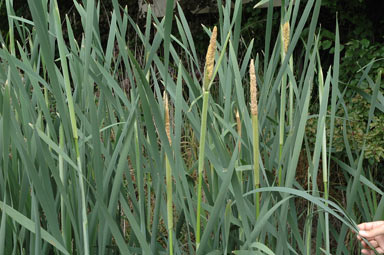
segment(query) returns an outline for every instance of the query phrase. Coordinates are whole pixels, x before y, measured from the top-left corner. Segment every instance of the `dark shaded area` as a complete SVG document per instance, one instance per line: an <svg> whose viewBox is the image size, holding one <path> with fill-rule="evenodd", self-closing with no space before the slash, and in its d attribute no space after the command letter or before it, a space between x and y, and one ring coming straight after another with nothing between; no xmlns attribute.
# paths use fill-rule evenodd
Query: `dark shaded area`
<svg viewBox="0 0 384 255"><path fill-rule="evenodd" d="M341 47L341 65L340 80L342 85L356 84L360 76L356 73L374 58L379 58L383 56L384 48L383 44L384 38L384 1L372 0L322 0L322 5L318 22L320 37L320 51L323 67L325 71L333 62L333 56L335 36L336 18L339 24ZM179 3L183 9L193 37L198 55L203 58L209 41L208 37L202 28L202 24L208 27L219 24L218 12L206 14L194 14L193 11L209 7L213 10L217 10L217 2L225 3L225 0L180 0ZM239 50L240 59L250 41L254 40L253 53L262 53L264 49L267 14L267 8L260 8L254 9L253 6L260 0L254 0L242 6L242 30L241 35L244 43ZM80 41L84 30L83 30L80 17L73 2L69 0L57 0L64 21L64 16L68 14L76 39ZM104 47L108 37L110 17L113 9L112 0L96 0L100 5L99 31L102 43ZM138 0L118 0L122 12L126 5L131 18L144 30L145 20L139 11ZM31 20L27 0L14 0L15 15ZM0 25L0 33L7 42L8 24L5 1L0 7L0 17L3 21ZM274 22L272 41L274 41L279 30L280 16L280 8L275 8L273 18ZM138 36L132 27L128 26L127 36L129 44L134 46ZM372 70L374 75L379 71L382 65L382 61L374 64ZM298 49L294 52L296 60L301 58L301 42L299 40ZM173 34L177 35L175 21ZM66 27L62 26L65 35ZM304 29L303 36L305 37L306 29ZM296 65L300 68L300 61ZM301 8L306 5L302 3Z"/></svg>
<svg viewBox="0 0 384 255"><path fill-rule="evenodd" d="M355 39L361 39L365 38L371 42L384 42L384 26L384 1L372 0L323 0L321 12L319 19L322 28L333 33L335 29L335 18L337 13L339 23L342 43ZM196 9L202 9L206 7L213 7L217 0L197 0L191 1L185 0L181 0L180 3L190 23L192 31L201 31L201 24L211 25L217 22L217 13L199 15L197 19L195 15L190 12ZM252 9L253 5L259 1L255 0L243 6L243 28L244 36L250 38L253 36L264 34L266 9ZM108 16L113 8L111 0L101 0L100 34L108 33ZM139 21L138 0L119 0L120 6L128 6L128 11L133 19ZM28 1L24 0L14 0L14 8L17 16L30 18L28 7ZM72 1L64 0L57 0L62 14L68 14L70 17L77 14ZM4 1L0 8L0 18L4 21L0 23L0 30L4 36L7 33L8 27L7 15ZM258 44L256 39L255 45ZM77 20L73 22L81 22Z"/></svg>

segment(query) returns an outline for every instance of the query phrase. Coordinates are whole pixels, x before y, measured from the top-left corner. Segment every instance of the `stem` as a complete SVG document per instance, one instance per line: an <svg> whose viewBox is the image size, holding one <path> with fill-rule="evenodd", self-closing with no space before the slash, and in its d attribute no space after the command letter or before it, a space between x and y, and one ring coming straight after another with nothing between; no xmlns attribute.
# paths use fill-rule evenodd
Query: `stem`
<svg viewBox="0 0 384 255"><path fill-rule="evenodd" d="M282 157L282 152L284 141L284 130L286 102L286 74L284 74L282 78L281 89L281 95L280 114L280 118L279 122L280 124L279 129L280 127L279 138L279 163L278 182L279 186L282 186L282 161L281 163ZM285 56L284 52L282 54Z"/></svg>
<svg viewBox="0 0 384 255"><path fill-rule="evenodd" d="M290 133L292 133L293 129L293 88L292 83L289 83L289 119ZM289 67L292 72L293 72L293 59L291 55L289 62Z"/></svg>
<svg viewBox="0 0 384 255"><path fill-rule="evenodd" d="M284 144L280 143L279 148L279 162L278 160L279 164L278 177L278 185L281 186L282 186L282 162L281 164L282 152L283 145Z"/></svg>
<svg viewBox="0 0 384 255"><path fill-rule="evenodd" d="M279 130L279 161L278 182L279 186L282 186L282 152L284 141L284 130L286 102L286 87L287 75L286 71L285 71L282 77L281 84L281 88L280 92L281 94L280 109ZM288 32L283 29L283 25L281 28L281 63L283 64L284 60L286 56L285 47L286 49L286 43L288 46L288 40L287 42L283 41L289 39L289 34L288 37L283 33L287 33ZM282 8L282 15L284 11L284 8ZM282 68L284 68L283 65Z"/></svg>
<svg viewBox="0 0 384 255"><path fill-rule="evenodd" d="M253 137L253 149L254 169L254 181L255 189L257 189L260 187L260 183L259 162L259 147L258 126L258 116L256 115L252 115L252 119ZM260 195L257 191L255 194L256 214L256 220L258 219L260 210Z"/></svg>
<svg viewBox="0 0 384 255"><path fill-rule="evenodd" d="M166 155L166 178L167 198L167 205L168 225L169 245L169 255L173 255L173 214L172 195L172 172L168 157Z"/></svg>
<svg viewBox="0 0 384 255"><path fill-rule="evenodd" d="M89 249L88 228L88 222L86 209L85 192L84 184L83 179L83 173L82 169L80 156L78 142L78 138L75 138L75 143L77 158L77 164L79 172L78 177L79 175L79 180L81 196L82 212L82 225L83 235L84 241L83 239L84 245L84 253L85 255L89 255Z"/></svg>
<svg viewBox="0 0 384 255"><path fill-rule="evenodd" d="M145 198L143 180L143 175L141 167L140 156L140 149L139 140L138 136L139 136L138 132L137 121L136 120L134 124L135 138L135 146L136 162L138 185L139 204L140 216L141 214L140 221L140 229L143 234L145 234L145 211L144 207Z"/></svg>
<svg viewBox="0 0 384 255"><path fill-rule="evenodd" d="M322 165L323 175L324 193L324 197L327 201L328 199L328 176L327 161L327 157L326 152L327 154L326 143L326 129L325 125L323 130L322 149ZM325 236L326 248L327 254L330 254L329 232L329 215L326 211L325 216ZM319 75L319 94L320 106L321 108L321 103L323 96L323 86L324 82L322 69L319 67L320 70ZM324 204L328 205L328 202ZM324 122L325 124L325 119Z"/></svg>
<svg viewBox="0 0 384 255"><path fill-rule="evenodd" d="M61 201L60 208L61 218L61 222L62 234L65 246L66 247L68 247L66 241L66 218L64 206L64 197L62 193L60 196ZM65 178L64 167L63 157L60 153L59 156L59 171L60 179L62 183L64 188L66 187L66 182ZM61 123L59 130L59 143L60 149L64 151L64 132L62 124Z"/></svg>
<svg viewBox="0 0 384 255"><path fill-rule="evenodd" d="M308 255L312 254L311 251L311 244L312 226L312 220L311 216L313 209L312 205L309 205L308 208L307 213L309 221L306 226L307 227L306 232L306 254Z"/></svg>
<svg viewBox="0 0 384 255"><path fill-rule="evenodd" d="M200 133L200 145L199 150L198 173L198 195L197 214L196 237L196 250L197 252L200 244L200 233L201 229L200 222L201 207L202 191L202 179L204 163L205 153L205 146L207 118L208 105L209 97L209 91L204 90L203 95L203 100L202 119Z"/></svg>
<svg viewBox="0 0 384 255"><path fill-rule="evenodd" d="M242 130L241 121L238 109L236 113L237 127L237 133L240 141L238 147L238 156L237 167L240 163L241 158L241 142ZM238 173L238 177L240 184L240 189L242 193L243 191L243 175L242 171L239 171Z"/></svg>

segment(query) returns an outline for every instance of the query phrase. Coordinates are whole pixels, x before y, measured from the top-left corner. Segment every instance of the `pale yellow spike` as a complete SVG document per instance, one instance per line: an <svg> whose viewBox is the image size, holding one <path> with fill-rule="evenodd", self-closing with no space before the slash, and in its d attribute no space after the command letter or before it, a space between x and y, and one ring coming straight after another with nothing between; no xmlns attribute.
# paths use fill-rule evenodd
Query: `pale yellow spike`
<svg viewBox="0 0 384 255"><path fill-rule="evenodd" d="M210 39L210 43L208 48L206 56L205 71L204 86L204 90L207 91L208 89L209 81L211 80L213 72L215 55L216 46L217 32L217 28L216 25L213 29L212 34Z"/></svg>
<svg viewBox="0 0 384 255"><path fill-rule="evenodd" d="M170 130L170 123L169 110L169 106L168 97L166 91L164 91L163 96L165 111L165 128L170 145L172 143L171 139Z"/></svg>
<svg viewBox="0 0 384 255"><path fill-rule="evenodd" d="M257 86L255 70L254 62L253 58L250 63L250 87L251 105L251 114L254 115L258 115L257 96Z"/></svg>
<svg viewBox="0 0 384 255"><path fill-rule="evenodd" d="M285 22L287 23L284 23L282 32L283 34L284 51L284 53L287 53L290 41L290 27L289 22Z"/></svg>

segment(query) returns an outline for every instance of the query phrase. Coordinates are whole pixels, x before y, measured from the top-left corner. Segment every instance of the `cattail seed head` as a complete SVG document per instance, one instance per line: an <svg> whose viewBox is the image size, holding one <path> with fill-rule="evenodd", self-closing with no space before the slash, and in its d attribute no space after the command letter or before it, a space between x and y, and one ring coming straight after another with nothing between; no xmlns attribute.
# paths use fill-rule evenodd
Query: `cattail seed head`
<svg viewBox="0 0 384 255"><path fill-rule="evenodd" d="M254 60L252 59L250 63L250 87L251 105L251 114L254 115L258 115L257 96L257 87L255 71Z"/></svg>
<svg viewBox="0 0 384 255"><path fill-rule="evenodd" d="M283 36L284 52L285 53L287 53L290 41L290 27L289 22L285 22L283 26L283 31L282 29Z"/></svg>
<svg viewBox="0 0 384 255"><path fill-rule="evenodd" d="M170 123L169 110L169 106L168 97L166 91L164 91L163 96L165 111L165 128L168 139L170 144L172 143L170 133Z"/></svg>
<svg viewBox="0 0 384 255"><path fill-rule="evenodd" d="M206 92L207 92L209 83L212 77L214 65L215 52L216 48L217 29L216 25L213 29L212 34L210 39L210 43L208 48L206 56L205 71L205 75L203 83L203 87Z"/></svg>

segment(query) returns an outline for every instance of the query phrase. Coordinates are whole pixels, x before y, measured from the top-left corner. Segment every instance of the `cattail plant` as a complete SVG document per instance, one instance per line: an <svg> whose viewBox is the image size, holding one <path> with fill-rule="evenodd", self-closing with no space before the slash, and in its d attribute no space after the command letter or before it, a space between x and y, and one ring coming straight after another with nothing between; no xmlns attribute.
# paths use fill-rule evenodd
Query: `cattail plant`
<svg viewBox="0 0 384 255"><path fill-rule="evenodd" d="M253 58L250 63L250 85L251 107L252 128L253 132L253 150L254 172L254 188L257 189L260 187L260 183L259 162L259 153L258 120L258 116L257 93L257 86L255 70L254 62ZM259 192L255 192L256 215L256 220L259 216L260 208L260 196Z"/></svg>
<svg viewBox="0 0 384 255"><path fill-rule="evenodd" d="M290 127L290 131L292 131L293 127L293 87L291 83L291 82L288 83L289 89L289 113L288 122ZM289 22L286 22L283 26L283 31L284 51L285 56L287 53L290 42L290 26ZM288 68L290 68L290 71L293 72L293 58L291 54L289 61L289 65Z"/></svg>
<svg viewBox="0 0 384 255"><path fill-rule="evenodd" d="M166 182L167 204L167 218L168 226L169 246L169 254L173 255L173 212L172 191L172 171L167 154L166 154L165 158L166 166ZM164 100L165 114L165 128L168 139L170 145L172 144L171 137L170 125L169 108L168 97L166 91L164 91L163 100Z"/></svg>
<svg viewBox="0 0 384 255"><path fill-rule="evenodd" d="M285 120L286 98L286 82L287 76L285 71L282 78L280 93L281 99L280 104L279 135L279 160L278 183L280 187L282 184L282 153L284 141L284 134ZM289 43L289 35L290 31L289 24L287 21L282 27L281 38L282 45L281 54L281 62L283 63L284 60L288 49Z"/></svg>
<svg viewBox="0 0 384 255"><path fill-rule="evenodd" d="M198 250L200 243L201 221L200 217L201 211L202 187L202 178L204 165L205 153L205 146L207 119L208 106L209 96L209 84L212 78L213 71L216 46L217 30L216 25L213 29L209 45L206 56L205 70L203 82L203 103L201 124L200 135L200 140L198 166L198 195L197 212L196 235L196 251Z"/></svg>

